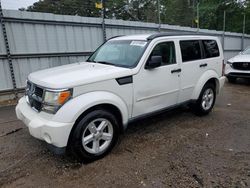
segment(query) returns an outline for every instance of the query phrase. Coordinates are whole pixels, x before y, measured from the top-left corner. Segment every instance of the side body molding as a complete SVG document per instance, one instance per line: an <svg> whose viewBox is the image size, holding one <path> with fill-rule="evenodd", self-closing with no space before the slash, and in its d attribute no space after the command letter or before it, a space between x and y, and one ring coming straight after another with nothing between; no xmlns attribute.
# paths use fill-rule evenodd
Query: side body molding
<svg viewBox="0 0 250 188"><path fill-rule="evenodd" d="M199 96L202 89L205 84L209 79L214 78L216 79L216 90L218 93L219 83L219 77L217 73L213 70L209 70L207 71L201 76L196 85L193 92L192 97L191 99L195 99L194 100L198 99Z"/></svg>
<svg viewBox="0 0 250 188"><path fill-rule="evenodd" d="M94 92L90 92L79 96L74 98L66 103L56 114L53 118L53 121L60 122L75 122L80 115L87 110L92 107L101 104L110 104L115 106L119 109L122 116L122 122L125 129L128 122L129 117L128 108L125 102L118 96L112 93L104 91L96 91Z"/></svg>

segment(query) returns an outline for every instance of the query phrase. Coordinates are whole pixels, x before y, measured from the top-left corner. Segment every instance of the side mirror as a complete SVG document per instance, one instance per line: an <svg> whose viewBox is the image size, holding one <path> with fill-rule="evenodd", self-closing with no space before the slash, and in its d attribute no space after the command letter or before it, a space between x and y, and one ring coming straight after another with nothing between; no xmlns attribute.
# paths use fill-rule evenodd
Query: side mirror
<svg viewBox="0 0 250 188"><path fill-rule="evenodd" d="M162 56L151 56L151 57L146 64L145 68L147 69L151 69L161 66L162 58Z"/></svg>
<svg viewBox="0 0 250 188"><path fill-rule="evenodd" d="M239 55L242 55L243 54L242 50L240 53L239 51Z"/></svg>

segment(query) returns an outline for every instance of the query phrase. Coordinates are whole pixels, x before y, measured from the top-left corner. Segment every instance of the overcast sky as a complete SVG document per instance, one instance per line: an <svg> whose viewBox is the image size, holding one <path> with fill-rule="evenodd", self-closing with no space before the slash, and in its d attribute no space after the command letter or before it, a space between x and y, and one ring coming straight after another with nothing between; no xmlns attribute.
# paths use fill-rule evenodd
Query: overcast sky
<svg viewBox="0 0 250 188"><path fill-rule="evenodd" d="M23 7L25 8L30 5L31 5L35 2L39 0L1 0L2 4L2 8L5 9L14 9L16 10Z"/></svg>

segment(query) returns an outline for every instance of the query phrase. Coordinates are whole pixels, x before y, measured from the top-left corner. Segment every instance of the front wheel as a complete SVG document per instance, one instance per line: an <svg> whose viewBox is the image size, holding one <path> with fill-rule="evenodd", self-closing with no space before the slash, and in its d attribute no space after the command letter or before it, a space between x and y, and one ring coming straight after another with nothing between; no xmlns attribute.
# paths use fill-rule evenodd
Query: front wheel
<svg viewBox="0 0 250 188"><path fill-rule="evenodd" d="M203 88L198 99L195 103L194 106L194 110L196 114L201 116L203 115L207 115L212 109L214 105L216 99L216 95L215 88L214 84L210 83L207 83Z"/></svg>
<svg viewBox="0 0 250 188"><path fill-rule="evenodd" d="M110 152L117 142L119 134L119 126L115 116L109 112L105 110L99 109L101 110L95 110L86 115L76 126L72 133L69 145L72 153L79 159L84 162L90 162L101 158Z"/></svg>

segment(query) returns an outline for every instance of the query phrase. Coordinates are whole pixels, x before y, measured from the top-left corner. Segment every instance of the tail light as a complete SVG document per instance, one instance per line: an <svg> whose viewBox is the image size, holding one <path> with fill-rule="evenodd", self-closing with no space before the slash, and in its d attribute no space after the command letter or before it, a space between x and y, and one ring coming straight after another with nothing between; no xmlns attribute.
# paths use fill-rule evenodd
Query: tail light
<svg viewBox="0 0 250 188"><path fill-rule="evenodd" d="M225 74L225 61L223 59L222 64L222 76L226 75Z"/></svg>

